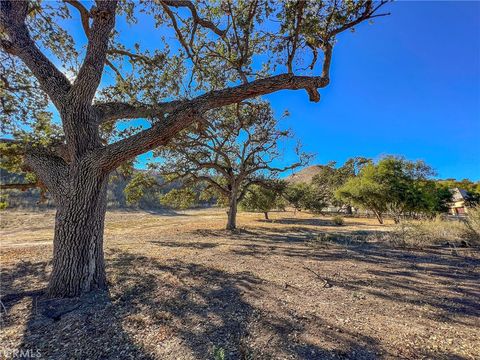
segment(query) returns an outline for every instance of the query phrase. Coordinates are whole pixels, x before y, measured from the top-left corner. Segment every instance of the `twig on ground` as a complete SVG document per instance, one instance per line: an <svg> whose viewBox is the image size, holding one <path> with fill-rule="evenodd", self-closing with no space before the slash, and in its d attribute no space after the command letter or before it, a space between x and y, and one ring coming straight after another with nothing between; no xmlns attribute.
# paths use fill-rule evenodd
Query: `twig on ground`
<svg viewBox="0 0 480 360"><path fill-rule="evenodd" d="M320 276L318 273L311 269L305 266L303 266L303 268L309 271L319 278L321 280L324 282L323 286L324 288L328 288L332 287L332 283L331 285L328 280Z"/></svg>

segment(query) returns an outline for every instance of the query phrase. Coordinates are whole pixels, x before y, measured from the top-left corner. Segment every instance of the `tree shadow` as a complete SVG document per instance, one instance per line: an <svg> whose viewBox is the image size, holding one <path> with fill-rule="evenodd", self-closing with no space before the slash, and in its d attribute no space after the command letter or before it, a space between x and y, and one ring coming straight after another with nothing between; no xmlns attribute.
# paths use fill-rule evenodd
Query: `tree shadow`
<svg viewBox="0 0 480 360"><path fill-rule="evenodd" d="M1 300L7 311L17 303L27 297L37 297L42 295L44 291L43 287L47 284L48 278L50 263L46 261L39 262L21 261L12 269L3 267L0 271L0 288Z"/></svg>
<svg viewBox="0 0 480 360"><path fill-rule="evenodd" d="M191 216L191 215L184 213L179 212L171 208L164 207L160 208L144 207L121 207L117 208L112 208L108 210L113 213L117 212L136 213L140 212L147 213L153 215L158 215L167 217L174 216Z"/></svg>
<svg viewBox="0 0 480 360"><path fill-rule="evenodd" d="M257 222L268 223L280 224L287 225L292 225L315 226L336 226L332 219L324 219L316 217L317 218L290 218L272 219L268 220L264 219L260 219L256 220ZM350 226L371 226L364 223L358 222L349 222L345 225Z"/></svg>
<svg viewBox="0 0 480 360"><path fill-rule="evenodd" d="M17 359L41 358L50 359L122 359L126 358L145 359L154 359L139 347L130 341L129 336L122 330L120 318L111 310L113 305L107 292L93 292L80 298L62 299L48 299L44 294L50 270L49 262L21 262L8 269L2 269L1 294L1 300L4 307L4 312L1 317L2 330L14 335L4 339L2 343L2 354ZM123 352L124 356L120 355L123 348Z"/></svg>
<svg viewBox="0 0 480 360"><path fill-rule="evenodd" d="M205 249L214 248L218 246L218 244L213 243L201 242L197 242L175 241L161 241L158 240L154 241L149 241L150 243L155 244L162 247L168 247L181 248L183 247L193 249Z"/></svg>
<svg viewBox="0 0 480 360"><path fill-rule="evenodd" d="M353 291L360 291L366 294L385 299L398 303L422 307L428 307L432 309L427 316L438 321L473 325L480 317L480 289L478 285L478 273L475 269L480 268L480 258L467 255L461 256L452 254L450 249L444 247L434 246L423 249L411 249L407 250L390 248L380 244L366 244L349 248L349 258L359 262L382 265L382 269L367 269L369 280L347 279L337 285ZM432 287L432 280L437 285Z"/></svg>
<svg viewBox="0 0 480 360"><path fill-rule="evenodd" d="M294 311L259 309L252 305L252 300L267 298L266 282L247 271L232 273L206 266L174 260L170 260L160 263L154 258L136 255L120 251L110 251L107 263L111 284L110 294L95 292L80 298L51 300L40 296L26 295L20 299L24 302L24 329L19 340L5 343L23 354L40 354L44 359L212 359L215 349L224 352L226 359L327 359L352 358L375 359L377 351L377 340L343 328L333 328L327 321L316 316L310 318L302 317ZM12 294L27 290L28 278L39 277L38 285L46 281L45 263L30 263L8 269L11 279L2 284L2 293ZM333 338L338 346L336 350L326 349L314 342L302 340L301 334L316 328L318 336ZM4 327L13 326L12 321L20 321L18 297L4 297L9 312Z"/></svg>
<svg viewBox="0 0 480 360"><path fill-rule="evenodd" d="M362 265L365 269L363 274L353 274L349 277L328 278L329 284L363 294L418 308L428 307L432 310L427 315L431 320L471 325L480 318L480 289L478 285L478 270L480 266L479 256L456 255L447 246L432 246L416 249L394 248L384 243L368 241L371 234L379 232L372 230L358 230L347 232L320 232L307 228L257 228L240 231L232 235L218 230L201 230L202 236L227 236L235 246L230 246L229 251L234 255L261 259L271 256L284 256L298 258L299 261L315 261L319 273L322 273L322 263L326 266L347 261ZM478 253L478 249L471 249L474 254Z"/></svg>

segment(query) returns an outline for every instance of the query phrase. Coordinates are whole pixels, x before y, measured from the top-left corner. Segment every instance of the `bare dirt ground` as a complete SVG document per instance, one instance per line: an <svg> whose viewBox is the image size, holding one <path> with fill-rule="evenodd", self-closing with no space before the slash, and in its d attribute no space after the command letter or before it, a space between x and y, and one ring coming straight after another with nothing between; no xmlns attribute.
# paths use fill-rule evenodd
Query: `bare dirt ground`
<svg viewBox="0 0 480 360"><path fill-rule="evenodd" d="M411 359L480 359L480 257L478 249L438 247L419 249L396 249L383 244L370 241L368 235L375 231L388 231L388 226L379 226L369 219L346 219L346 226L334 226L329 218L299 213L272 213L270 222L263 221L261 214L239 213L240 230L232 235L224 230L225 212L220 210L200 210L181 213L108 212L105 245L110 294L92 294L82 299L46 300L41 294L49 275L54 216L53 212L5 212L1 214L0 252L2 309L0 357L11 357L15 350L49 359Z"/></svg>

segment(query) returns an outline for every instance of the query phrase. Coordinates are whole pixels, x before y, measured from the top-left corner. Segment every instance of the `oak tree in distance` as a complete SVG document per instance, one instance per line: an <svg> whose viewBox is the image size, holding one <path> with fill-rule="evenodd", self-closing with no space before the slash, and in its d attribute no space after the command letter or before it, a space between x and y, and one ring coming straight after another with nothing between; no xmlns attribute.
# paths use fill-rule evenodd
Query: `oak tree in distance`
<svg viewBox="0 0 480 360"><path fill-rule="evenodd" d="M222 200L228 208L227 230L236 230L236 219L238 204L243 200L250 188L254 185L270 186L281 173L306 165L311 156L301 151L299 142L295 147L296 157L294 162L286 166L279 166L275 164L285 155L280 146L285 146L293 137L292 131L279 129L271 107L267 102L256 102L236 104L210 111L206 115L201 123L197 123L193 129L186 129L172 139L169 144L158 149L156 153L163 161L157 164L151 164L154 168L171 181L182 180L185 186L205 184L204 195L209 193Z"/></svg>

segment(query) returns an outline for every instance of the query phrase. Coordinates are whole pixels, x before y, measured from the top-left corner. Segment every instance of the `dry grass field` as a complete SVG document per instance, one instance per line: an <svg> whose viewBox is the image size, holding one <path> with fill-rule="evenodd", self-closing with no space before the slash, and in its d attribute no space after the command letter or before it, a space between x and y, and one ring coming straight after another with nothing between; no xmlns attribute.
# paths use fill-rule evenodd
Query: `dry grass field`
<svg viewBox="0 0 480 360"><path fill-rule="evenodd" d="M52 250L53 212L38 213L13 211L1 213L1 290L3 307L1 318L1 356L8 357L13 350L31 351L45 359L371 359L480 359L480 257L478 249L438 246L419 249L399 249L374 241L373 232L388 231L390 225L380 226L370 219L346 219L346 226L334 226L329 218L289 212L271 214L272 221L264 221L261 214L240 213L238 221L240 229L234 234L224 231L225 212L220 210L197 210L178 213L107 212L105 245L110 291L109 295L93 294L79 300L49 300L42 297L41 290L45 287L50 269L49 262Z"/></svg>

